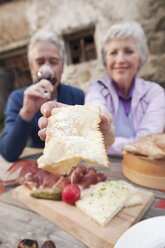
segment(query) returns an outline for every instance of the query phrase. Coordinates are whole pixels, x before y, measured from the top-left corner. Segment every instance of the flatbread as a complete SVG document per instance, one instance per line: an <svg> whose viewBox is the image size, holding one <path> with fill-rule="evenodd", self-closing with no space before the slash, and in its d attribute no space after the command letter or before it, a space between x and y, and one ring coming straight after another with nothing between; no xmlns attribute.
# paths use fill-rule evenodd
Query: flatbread
<svg viewBox="0 0 165 248"><path fill-rule="evenodd" d="M102 226L106 226L111 220L125 205L127 201L127 195L122 194L118 192L106 182L101 182L99 183L91 186L91 187L87 192L87 194L81 195L81 199L77 201L76 202L76 207L79 209L91 219L95 221Z"/></svg>
<svg viewBox="0 0 165 248"><path fill-rule="evenodd" d="M125 207L128 207L138 205L143 203L142 197L141 196L138 192L137 188L136 188L131 184L123 180L109 180L108 182L109 184L113 189L115 191L118 193L119 192L124 195L128 197L126 204L125 202Z"/></svg>
<svg viewBox="0 0 165 248"><path fill-rule="evenodd" d="M76 203L76 207L78 208L85 214L90 218L95 221L102 226L106 226L119 211L124 207L130 207L138 205L143 203L143 201L141 195L139 194L137 189L132 185L122 180L106 180L108 181L98 183L95 185L91 185L90 188L81 191L81 198Z"/></svg>
<svg viewBox="0 0 165 248"><path fill-rule="evenodd" d="M162 134L154 134L147 136L145 136L141 137L139 141L130 143L124 146L122 149L123 154L126 153L130 153L144 156L149 159L160 159L165 158L165 133L160 133Z"/></svg>
<svg viewBox="0 0 165 248"><path fill-rule="evenodd" d="M98 106L90 105L76 105L74 106L70 106L58 108L53 108L51 115L48 120L48 124L46 132L46 138L45 147L43 151L43 155L38 159L38 163L39 167L55 174L68 174L73 166L75 166L82 160L83 160L91 164L96 164L105 167L109 167L109 162L104 143L102 134L99 129L99 124L101 120L100 115L100 109Z"/></svg>

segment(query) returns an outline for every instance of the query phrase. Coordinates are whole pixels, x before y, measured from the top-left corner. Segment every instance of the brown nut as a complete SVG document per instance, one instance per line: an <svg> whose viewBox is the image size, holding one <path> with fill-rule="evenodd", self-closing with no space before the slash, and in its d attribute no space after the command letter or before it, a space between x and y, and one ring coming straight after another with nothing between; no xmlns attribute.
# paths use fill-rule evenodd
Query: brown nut
<svg viewBox="0 0 165 248"><path fill-rule="evenodd" d="M42 244L41 248L56 248L56 247L53 241L49 240L48 240L46 241L45 241L43 245Z"/></svg>
<svg viewBox="0 0 165 248"><path fill-rule="evenodd" d="M21 240L19 243L18 247L16 248L38 248L38 244L37 241L29 239L23 239L25 240Z"/></svg>

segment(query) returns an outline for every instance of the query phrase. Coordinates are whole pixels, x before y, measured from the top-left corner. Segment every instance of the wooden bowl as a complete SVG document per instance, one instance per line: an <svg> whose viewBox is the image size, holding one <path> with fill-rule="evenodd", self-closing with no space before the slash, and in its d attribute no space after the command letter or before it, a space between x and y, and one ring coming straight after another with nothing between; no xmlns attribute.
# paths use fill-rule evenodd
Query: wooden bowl
<svg viewBox="0 0 165 248"><path fill-rule="evenodd" d="M122 165L123 173L129 180L139 185L144 186L150 188L161 190L165 190L165 159L150 160L143 157L134 155L128 153L124 154Z"/></svg>

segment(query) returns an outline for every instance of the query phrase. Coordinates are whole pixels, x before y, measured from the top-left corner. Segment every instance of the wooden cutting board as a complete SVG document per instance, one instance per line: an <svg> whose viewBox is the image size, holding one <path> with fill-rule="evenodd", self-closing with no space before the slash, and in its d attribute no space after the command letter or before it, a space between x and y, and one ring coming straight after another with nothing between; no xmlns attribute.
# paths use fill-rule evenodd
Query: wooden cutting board
<svg viewBox="0 0 165 248"><path fill-rule="evenodd" d="M69 205L61 201L55 201L39 199L34 198L30 196L30 190L22 185L14 189L13 193L13 197L24 204L37 213L60 227L70 233L86 245L91 248L101 248L99 247L109 248L113 247L122 234L133 224L140 220L149 207L152 202L154 198L153 193L139 189L139 193L140 193L143 199L143 204L138 206L132 207L123 208L110 222L106 227L102 227L98 224L91 220L78 209L74 206Z"/></svg>

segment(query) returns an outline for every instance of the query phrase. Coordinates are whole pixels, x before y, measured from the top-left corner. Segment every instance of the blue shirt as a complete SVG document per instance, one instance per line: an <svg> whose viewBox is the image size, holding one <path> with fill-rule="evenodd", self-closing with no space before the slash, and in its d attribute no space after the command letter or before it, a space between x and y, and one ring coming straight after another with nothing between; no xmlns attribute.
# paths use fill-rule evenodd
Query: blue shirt
<svg viewBox="0 0 165 248"><path fill-rule="evenodd" d="M0 154L7 160L11 162L17 160L19 156L22 152L28 141L31 147L43 148L45 143L39 138L38 133L39 129L38 124L38 120L42 115L39 110L35 115L31 122L28 122L24 120L19 116L19 112L23 105L23 100L24 92L27 87L21 89L13 91L9 97L5 111L6 118L5 119L5 126L2 135L0 139ZM58 90L58 96L57 101L65 104L72 105L78 104L79 105L84 105L84 95L83 91L74 87L68 86L69 85L60 84Z"/></svg>

